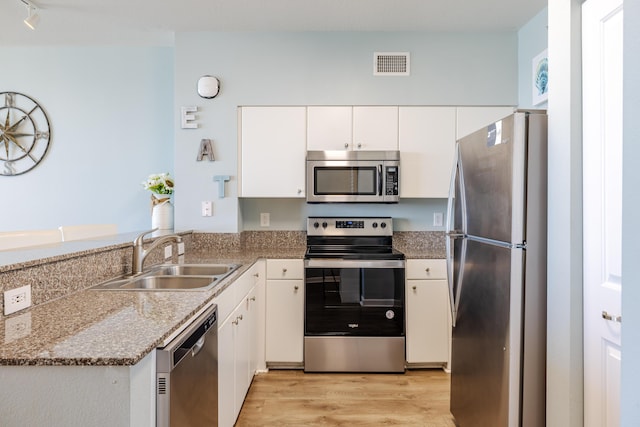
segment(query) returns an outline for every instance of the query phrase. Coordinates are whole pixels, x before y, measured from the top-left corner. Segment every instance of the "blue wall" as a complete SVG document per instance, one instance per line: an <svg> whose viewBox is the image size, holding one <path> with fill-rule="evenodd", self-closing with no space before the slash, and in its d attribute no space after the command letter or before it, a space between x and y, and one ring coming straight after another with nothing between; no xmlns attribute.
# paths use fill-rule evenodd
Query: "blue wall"
<svg viewBox="0 0 640 427"><path fill-rule="evenodd" d="M518 31L518 66L519 70L518 95L518 99L520 108L547 108L547 101L534 106L532 100L533 70L532 59L546 49L548 45L548 9L545 8Z"/></svg>
<svg viewBox="0 0 640 427"><path fill-rule="evenodd" d="M173 49L156 47L24 47L20 48L0 48L0 55L3 59L0 69L0 92L13 91L24 93L37 100L49 115L52 137L48 153L39 165L24 175L0 178L0 231L53 228L63 225L90 223L117 223L121 232L150 228L149 195L140 184L149 174L173 170Z"/></svg>
<svg viewBox="0 0 640 427"><path fill-rule="evenodd" d="M311 208L300 201L237 200L237 105L379 104L394 105L517 105L521 79L517 52L523 45L523 33L316 32L292 33L176 33L175 47L121 46L0 48L1 57L10 58L0 69L0 91L20 91L37 99L46 109L52 121L52 144L46 159L32 171L19 177L0 177L0 194L4 195L0 212L0 231L56 227L60 225L107 222L117 223L122 232L149 228L149 195L139 184L150 173L168 171L176 175L176 228L206 231L234 231L256 227L259 211L274 212L272 228L301 229L304 216L325 213L326 207ZM430 229L432 212L445 210L444 200L407 200L382 212L401 218L401 229ZM373 77L373 53L377 51L407 51L411 53L411 75L407 77ZM202 99L194 92L197 79L203 74L217 75L223 85L219 96L211 100ZM197 106L199 129L187 130L180 128L180 106ZM213 138L216 162L194 161L201 138ZM219 200L214 175L231 175L226 198ZM214 217L200 217L200 201L214 200ZM284 206L296 215L278 217Z"/></svg>
<svg viewBox="0 0 640 427"><path fill-rule="evenodd" d="M272 228L302 229L306 215L330 213L334 215L350 212L373 215L385 213L401 218L400 229L430 229L433 211L444 212L444 200L407 201L391 208L330 206L314 207L297 200L237 200L237 105L516 105L518 101L517 33L469 33L459 34L363 32L306 32L302 33L182 33L176 35L176 70L175 91L176 107L198 105L199 129L182 129L176 121L176 146L175 169L178 184L189 189L176 193L176 227L210 231L232 231L258 228L260 212L271 212ZM407 77L373 77L373 54L378 51L411 52L411 75ZM220 95L213 100L202 100L195 92L195 82L203 73L220 77L222 84ZM216 161L212 163L194 161L201 138L214 139ZM228 198L218 200L213 175L229 175L233 178L227 186ZM214 217L200 217L200 203L204 200L214 200Z"/></svg>

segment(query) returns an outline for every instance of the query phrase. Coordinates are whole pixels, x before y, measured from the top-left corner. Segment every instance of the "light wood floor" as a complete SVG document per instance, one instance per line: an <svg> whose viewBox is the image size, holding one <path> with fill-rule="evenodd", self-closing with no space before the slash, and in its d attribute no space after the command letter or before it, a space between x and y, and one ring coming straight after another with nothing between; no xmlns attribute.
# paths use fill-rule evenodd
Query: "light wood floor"
<svg viewBox="0 0 640 427"><path fill-rule="evenodd" d="M456 426L449 411L449 375L440 369L408 371L404 374L350 374L306 373L294 370L274 370L257 375L254 379L236 424L237 427L274 426L403 426L448 427Z"/></svg>

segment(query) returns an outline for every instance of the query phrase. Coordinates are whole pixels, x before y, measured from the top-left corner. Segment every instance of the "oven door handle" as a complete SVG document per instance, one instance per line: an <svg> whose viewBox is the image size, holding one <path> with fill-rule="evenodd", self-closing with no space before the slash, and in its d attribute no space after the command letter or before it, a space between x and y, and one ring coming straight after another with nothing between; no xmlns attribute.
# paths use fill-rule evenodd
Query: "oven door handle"
<svg viewBox="0 0 640 427"><path fill-rule="evenodd" d="M315 259L305 259L305 267L312 268L405 268L405 260L352 260L329 258L313 258Z"/></svg>
<svg viewBox="0 0 640 427"><path fill-rule="evenodd" d="M383 167L380 163L378 166L378 195L380 196L384 195L382 194L383 190L383 180L382 182L383 176L383 172L382 174Z"/></svg>

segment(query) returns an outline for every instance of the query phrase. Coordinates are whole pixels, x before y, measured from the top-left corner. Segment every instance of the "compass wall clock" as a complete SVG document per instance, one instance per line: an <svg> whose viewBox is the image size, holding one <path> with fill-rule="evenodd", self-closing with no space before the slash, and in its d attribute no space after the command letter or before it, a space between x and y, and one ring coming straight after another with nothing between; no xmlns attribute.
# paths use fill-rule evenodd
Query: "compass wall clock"
<svg viewBox="0 0 640 427"><path fill-rule="evenodd" d="M23 174L31 170L41 162L47 153L51 136L49 121L45 111L37 102L28 96L17 92L0 92L0 176L14 176Z"/></svg>

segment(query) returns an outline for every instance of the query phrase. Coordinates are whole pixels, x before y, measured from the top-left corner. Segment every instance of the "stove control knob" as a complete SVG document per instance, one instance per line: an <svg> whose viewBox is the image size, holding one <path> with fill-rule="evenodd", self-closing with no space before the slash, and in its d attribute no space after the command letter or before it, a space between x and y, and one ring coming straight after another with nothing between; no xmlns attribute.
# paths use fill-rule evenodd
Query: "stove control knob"
<svg viewBox="0 0 640 427"><path fill-rule="evenodd" d="M380 225L382 229L383 227L383 229L387 227L385 226L387 226L385 222L382 222Z"/></svg>
<svg viewBox="0 0 640 427"><path fill-rule="evenodd" d="M323 222L322 225L323 228L327 228L328 225L327 222Z"/></svg>
<svg viewBox="0 0 640 427"><path fill-rule="evenodd" d="M313 227L317 229L319 227L319 223L318 222L314 222Z"/></svg>
<svg viewBox="0 0 640 427"><path fill-rule="evenodd" d="M378 223L377 222L373 222L372 226L374 229L378 227Z"/></svg>

